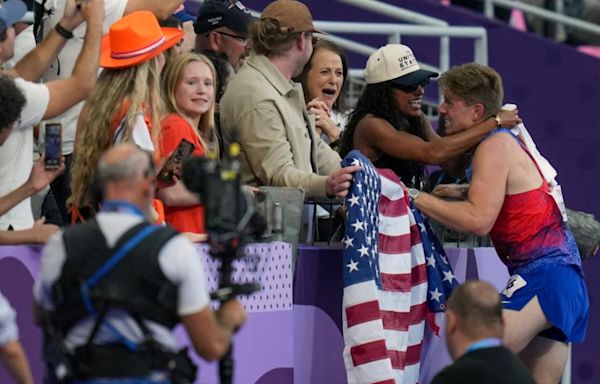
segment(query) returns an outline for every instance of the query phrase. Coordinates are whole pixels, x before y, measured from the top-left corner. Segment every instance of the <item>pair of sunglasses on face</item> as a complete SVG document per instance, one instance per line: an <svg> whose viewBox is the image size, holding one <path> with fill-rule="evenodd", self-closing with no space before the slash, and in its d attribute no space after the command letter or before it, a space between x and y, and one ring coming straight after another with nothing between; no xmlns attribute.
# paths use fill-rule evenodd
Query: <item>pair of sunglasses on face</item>
<svg viewBox="0 0 600 384"><path fill-rule="evenodd" d="M393 87L402 91L406 93L412 93L416 91L417 91L418 87L425 88L430 83L430 79L429 77L416 84L412 85L406 85L391 83L392 87Z"/></svg>

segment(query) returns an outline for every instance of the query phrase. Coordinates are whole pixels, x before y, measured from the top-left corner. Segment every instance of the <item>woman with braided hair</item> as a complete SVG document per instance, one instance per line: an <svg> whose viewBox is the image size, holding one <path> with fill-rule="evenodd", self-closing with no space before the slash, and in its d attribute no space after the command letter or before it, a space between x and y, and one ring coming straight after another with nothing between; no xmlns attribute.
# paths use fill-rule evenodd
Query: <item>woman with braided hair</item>
<svg viewBox="0 0 600 384"><path fill-rule="evenodd" d="M160 120L163 108L160 93L160 73L164 64L163 52L177 43L183 37L183 31L176 28L160 27L156 18L150 11L138 11L127 15L112 25L109 32L103 39L100 66L104 68L79 117L71 184L71 195L67 201L71 211L71 222L81 221L94 215L98 199L92 186L97 162L104 151L115 144L122 142L132 142L143 149L154 153L156 159L160 158L158 151Z"/></svg>

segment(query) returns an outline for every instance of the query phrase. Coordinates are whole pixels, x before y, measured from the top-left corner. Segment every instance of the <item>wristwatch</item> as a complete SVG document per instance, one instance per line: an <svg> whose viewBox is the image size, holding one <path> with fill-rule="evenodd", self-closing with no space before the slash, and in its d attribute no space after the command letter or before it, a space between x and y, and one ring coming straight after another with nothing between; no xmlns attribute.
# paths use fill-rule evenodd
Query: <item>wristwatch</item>
<svg viewBox="0 0 600 384"><path fill-rule="evenodd" d="M413 202L420 196L421 192L419 189L411 188L408 189L408 194L410 201L414 201Z"/></svg>

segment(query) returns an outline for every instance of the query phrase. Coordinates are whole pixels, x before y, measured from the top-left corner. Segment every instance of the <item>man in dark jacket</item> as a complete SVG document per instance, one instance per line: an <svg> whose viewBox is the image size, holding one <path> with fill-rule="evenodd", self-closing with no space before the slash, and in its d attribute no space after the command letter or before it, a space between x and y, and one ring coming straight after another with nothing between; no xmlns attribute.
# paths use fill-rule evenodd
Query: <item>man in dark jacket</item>
<svg viewBox="0 0 600 384"><path fill-rule="evenodd" d="M471 384L484 384L488 383L501 384L534 384L533 379L525 366L512 352L502 345L501 341L504 331L500 296L492 286L482 281L471 280L461 285L453 292L447 304L446 319L446 339L449 352L455 361L435 376L431 384L447 384L452 383Z"/></svg>

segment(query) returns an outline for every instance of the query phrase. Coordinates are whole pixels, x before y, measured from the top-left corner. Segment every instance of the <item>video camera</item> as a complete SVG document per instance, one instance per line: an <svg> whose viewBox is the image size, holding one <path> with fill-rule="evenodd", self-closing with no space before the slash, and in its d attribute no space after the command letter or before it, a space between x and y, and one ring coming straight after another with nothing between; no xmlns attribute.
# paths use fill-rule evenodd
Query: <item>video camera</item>
<svg viewBox="0 0 600 384"><path fill-rule="evenodd" d="M210 247L211 255L221 261L219 281L219 288L210 294L212 299L222 302L232 299L239 295L248 295L261 289L260 284L255 282L243 283L233 283L232 278L234 260L244 256L242 245L260 236L265 230L266 224L263 218L255 212L253 198L241 188L238 157L240 148L238 144L232 143L223 161L217 161L214 153L209 153L209 158L191 157L183 163L182 179L188 190L197 194L205 208L205 220ZM229 350L222 358L219 363L219 371L221 384L232 384L233 370L232 345Z"/></svg>
<svg viewBox="0 0 600 384"><path fill-rule="evenodd" d="M239 144L232 143L228 152L222 160L216 160L214 155L208 158L192 157L184 162L182 178L188 190L197 194L205 208L205 223L211 246L219 247L231 241L238 242L233 246L238 247L240 243L248 242L260 236L265 229L264 219L255 212L253 196L249 193L245 193L241 188L239 169Z"/></svg>
<svg viewBox="0 0 600 384"><path fill-rule="evenodd" d="M250 294L259 289L260 285L255 283L235 284L230 280L233 270L233 261L244 256L241 246L258 238L265 230L265 222L260 215L255 212L253 198L250 193L245 193L241 187L239 169L239 145L233 142L224 158L220 161L213 155L206 158L192 157L185 161L183 167L182 178L188 190L197 194L205 208L205 220L210 247L211 255L221 261L219 289L211 294L214 300L225 301L241 294Z"/></svg>

